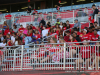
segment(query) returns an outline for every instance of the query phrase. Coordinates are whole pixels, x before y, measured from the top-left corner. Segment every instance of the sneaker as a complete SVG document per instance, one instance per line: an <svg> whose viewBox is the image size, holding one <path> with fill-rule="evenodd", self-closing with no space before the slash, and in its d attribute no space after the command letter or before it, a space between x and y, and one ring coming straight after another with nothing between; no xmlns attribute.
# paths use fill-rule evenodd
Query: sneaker
<svg viewBox="0 0 100 75"><path fill-rule="evenodd" d="M90 68L89 66L88 70L92 70L91 66Z"/></svg>

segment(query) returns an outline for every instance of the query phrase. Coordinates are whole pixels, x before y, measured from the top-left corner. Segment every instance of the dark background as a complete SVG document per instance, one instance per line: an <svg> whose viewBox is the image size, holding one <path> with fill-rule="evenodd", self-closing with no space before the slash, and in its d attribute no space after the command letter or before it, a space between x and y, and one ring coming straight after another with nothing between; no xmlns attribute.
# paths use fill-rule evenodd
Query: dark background
<svg viewBox="0 0 100 75"><path fill-rule="evenodd" d="M6 11L0 11L1 12L5 13L8 12L8 13L11 12L18 12L19 9L19 12L24 11L26 11L26 9L22 9L20 8L26 7L30 5L32 6L32 9L34 9L34 1L35 3L35 9L37 10L41 9L41 3L44 2L45 2L46 6L45 4L45 9L48 8L50 8L55 7L55 6L59 0L29 0L32 2L28 2L28 0L0 0L0 10L7 9ZM73 2L75 4L73 5L83 4L90 3L94 3L90 1L99 2L100 0L87 0L79 2L75 2L78 0L61 0L61 2L63 2L67 1L67 3L62 5L63 6L71 6ZM52 4L53 2L53 6Z"/></svg>

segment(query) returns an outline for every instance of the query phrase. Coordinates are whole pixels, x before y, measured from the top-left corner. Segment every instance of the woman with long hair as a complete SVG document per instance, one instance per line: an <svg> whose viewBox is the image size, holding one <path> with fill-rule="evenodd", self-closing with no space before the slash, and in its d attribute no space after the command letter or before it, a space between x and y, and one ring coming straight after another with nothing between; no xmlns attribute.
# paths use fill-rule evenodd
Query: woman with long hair
<svg viewBox="0 0 100 75"><path fill-rule="evenodd" d="M58 24L56 26L56 32L59 36L59 34L61 30Z"/></svg>
<svg viewBox="0 0 100 75"><path fill-rule="evenodd" d="M15 46L18 45L22 45L21 38L18 36L16 36L15 41Z"/></svg>
<svg viewBox="0 0 100 75"><path fill-rule="evenodd" d="M64 44L65 42L63 38L59 38L59 43L62 43L60 44L60 48L59 52L52 56L54 57L52 58L54 62L60 62L60 60L64 58ZM66 52L65 50L66 54L65 53L67 59L68 58L74 58L72 57L76 54L76 50L73 49L72 51L68 51L68 48L66 46ZM55 58L56 58L56 59L55 60Z"/></svg>
<svg viewBox="0 0 100 75"><path fill-rule="evenodd" d="M41 60L41 64L42 63L50 59L52 59L53 55L61 49L56 45L58 44L54 44L52 43L57 43L57 40L55 38L51 38L50 41L50 42L52 45L53 46L48 49L49 53L49 54L45 59Z"/></svg>
<svg viewBox="0 0 100 75"><path fill-rule="evenodd" d="M4 32L7 27L10 27L8 26L6 21L5 20L3 25L2 26L2 30L3 28Z"/></svg>

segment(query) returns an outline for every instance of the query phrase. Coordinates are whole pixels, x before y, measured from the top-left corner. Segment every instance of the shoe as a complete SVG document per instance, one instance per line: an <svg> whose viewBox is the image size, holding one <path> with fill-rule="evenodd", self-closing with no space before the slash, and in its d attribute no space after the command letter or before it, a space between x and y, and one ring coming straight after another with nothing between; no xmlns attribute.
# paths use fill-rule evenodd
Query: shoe
<svg viewBox="0 0 100 75"><path fill-rule="evenodd" d="M91 66L90 68L89 66L88 70L92 70Z"/></svg>

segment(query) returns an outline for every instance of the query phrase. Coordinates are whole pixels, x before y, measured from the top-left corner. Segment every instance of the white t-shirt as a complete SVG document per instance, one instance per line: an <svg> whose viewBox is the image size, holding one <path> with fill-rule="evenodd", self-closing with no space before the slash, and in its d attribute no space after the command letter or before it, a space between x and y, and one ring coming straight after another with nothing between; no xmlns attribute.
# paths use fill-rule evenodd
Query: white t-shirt
<svg viewBox="0 0 100 75"><path fill-rule="evenodd" d="M46 29L44 30L42 30L42 34L43 38L45 36L47 36L48 32L48 30Z"/></svg>
<svg viewBox="0 0 100 75"><path fill-rule="evenodd" d="M100 37L100 31L99 31L97 33Z"/></svg>
<svg viewBox="0 0 100 75"><path fill-rule="evenodd" d="M0 47L5 47L6 45L6 43L0 43Z"/></svg>
<svg viewBox="0 0 100 75"><path fill-rule="evenodd" d="M12 40L14 44L15 41L15 37L13 36L11 36L11 40Z"/></svg>
<svg viewBox="0 0 100 75"><path fill-rule="evenodd" d="M84 13L87 13L88 15L88 9L85 10L84 8Z"/></svg>
<svg viewBox="0 0 100 75"><path fill-rule="evenodd" d="M61 30L63 27L61 24L60 26Z"/></svg>

